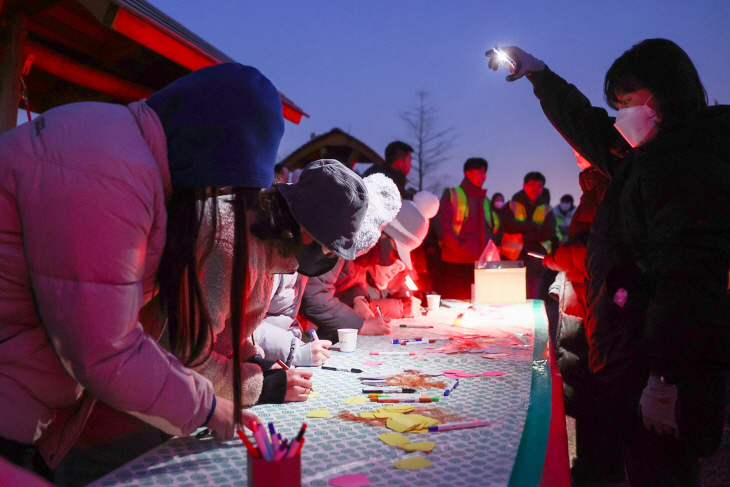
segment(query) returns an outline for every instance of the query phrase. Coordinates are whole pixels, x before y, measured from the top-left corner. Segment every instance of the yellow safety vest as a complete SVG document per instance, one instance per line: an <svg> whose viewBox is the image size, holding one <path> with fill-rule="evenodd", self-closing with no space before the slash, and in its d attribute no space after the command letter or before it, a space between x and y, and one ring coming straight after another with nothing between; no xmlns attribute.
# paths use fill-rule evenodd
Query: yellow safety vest
<svg viewBox="0 0 730 487"><path fill-rule="evenodd" d="M524 246L523 238L521 233L513 234L504 233L502 240L501 253L509 260L517 260ZM540 226L544 223L546 214L551 210L549 205L544 204L535 208L531 220ZM527 220L527 212L525 206L519 202L511 201L510 206L516 220L521 222ZM549 254L551 250L551 241L540 242Z"/></svg>
<svg viewBox="0 0 730 487"><path fill-rule="evenodd" d="M468 216L468 205L467 196L463 188L459 187L449 189L450 195L450 200L453 210L453 218L452 225L456 234L459 235L465 221ZM483 203L485 220L489 229L494 233L498 233L500 223L499 218L496 212L492 211L489 199L485 198Z"/></svg>

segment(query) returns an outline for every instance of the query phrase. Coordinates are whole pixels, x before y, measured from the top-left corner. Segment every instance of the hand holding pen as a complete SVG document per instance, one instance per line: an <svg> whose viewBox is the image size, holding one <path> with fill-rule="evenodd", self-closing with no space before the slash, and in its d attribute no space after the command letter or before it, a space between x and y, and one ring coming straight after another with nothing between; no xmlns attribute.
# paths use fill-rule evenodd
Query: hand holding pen
<svg viewBox="0 0 730 487"><path fill-rule="evenodd" d="M318 366L327 361L330 357L329 346L331 348L332 342L328 340L320 340L317 335L316 331L313 328L310 332L312 340L310 344L310 350L312 358L312 366Z"/></svg>

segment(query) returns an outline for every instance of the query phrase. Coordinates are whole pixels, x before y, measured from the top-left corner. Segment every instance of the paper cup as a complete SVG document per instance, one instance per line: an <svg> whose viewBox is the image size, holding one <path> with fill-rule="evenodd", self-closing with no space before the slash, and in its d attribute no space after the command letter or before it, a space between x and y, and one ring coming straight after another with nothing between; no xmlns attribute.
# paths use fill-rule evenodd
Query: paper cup
<svg viewBox="0 0 730 487"><path fill-rule="evenodd" d="M356 350L356 346L358 330L356 329L338 329L338 334L340 350L342 352L353 352Z"/></svg>
<svg viewBox="0 0 730 487"><path fill-rule="evenodd" d="M429 310L435 310L439 308L440 304L440 295L436 294L429 294L426 296L427 300L427 306Z"/></svg>

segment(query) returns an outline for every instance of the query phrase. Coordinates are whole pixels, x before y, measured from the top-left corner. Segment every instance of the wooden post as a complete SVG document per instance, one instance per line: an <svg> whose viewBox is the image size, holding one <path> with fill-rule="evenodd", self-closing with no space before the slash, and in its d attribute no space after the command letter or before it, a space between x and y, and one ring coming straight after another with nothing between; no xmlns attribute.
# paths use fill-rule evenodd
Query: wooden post
<svg viewBox="0 0 730 487"><path fill-rule="evenodd" d="M11 14L6 18L7 22L6 35L2 43L2 53L0 53L0 133L4 132L17 126L18 112L21 96L20 76L23 62L21 50L27 34L24 15L20 14Z"/></svg>

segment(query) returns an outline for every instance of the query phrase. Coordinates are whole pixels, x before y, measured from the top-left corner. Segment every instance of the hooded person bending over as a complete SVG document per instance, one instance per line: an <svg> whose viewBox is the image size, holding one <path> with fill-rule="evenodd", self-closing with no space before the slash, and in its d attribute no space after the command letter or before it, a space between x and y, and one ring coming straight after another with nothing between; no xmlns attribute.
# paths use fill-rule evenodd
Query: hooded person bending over
<svg viewBox="0 0 730 487"><path fill-rule="evenodd" d="M256 344L263 349L268 360L283 360L287 365L302 366L317 366L325 362L330 356L328 349L332 342L322 339L306 342L302 340L304 331L297 318L306 285L309 277L296 272L291 274L278 274L274 276L274 287L268 311L262 323L255 331L253 337ZM381 236L382 228L394 218L401 205L400 195L394 182L383 174L374 174L363 179L368 195L368 207L355 237L357 247L373 247Z"/></svg>
<svg viewBox="0 0 730 487"><path fill-rule="evenodd" d="M244 412L230 400L218 397L210 380L186 367L198 364L205 357L210 319L203 300L197 269L200 261L196 246L202 210L199 202L222 187L231 187L241 203L245 195L271 185L276 154L284 128L280 98L272 83L254 68L232 63L200 69L141 101L125 106L101 103L77 103L56 108L0 136L0 234L0 252L0 376L0 453L11 461L51 476L43 464L54 469L72 447L98 399L170 434L187 435L205 424L223 438L233 438L235 424L256 417ZM167 313L173 352L168 352L156 341L162 330L145 331L139 321L139 310L159 291L161 310Z"/></svg>
<svg viewBox="0 0 730 487"><path fill-rule="evenodd" d="M420 300L406 292L404 277L407 270L412 269L410 252L421 244L427 233L429 219L437 213L439 202L436 196L428 192L420 192L415 195L413 201L404 200L397 216L383 230L377 245L352 262L340 262L332 271L317 278L310 279L304 293L302 313L318 327L318 336L334 342L338 341L337 332L338 328L355 328L364 335L381 335L390 333L390 318L414 317L420 310Z"/></svg>

